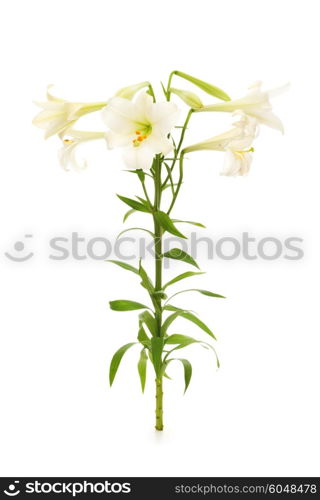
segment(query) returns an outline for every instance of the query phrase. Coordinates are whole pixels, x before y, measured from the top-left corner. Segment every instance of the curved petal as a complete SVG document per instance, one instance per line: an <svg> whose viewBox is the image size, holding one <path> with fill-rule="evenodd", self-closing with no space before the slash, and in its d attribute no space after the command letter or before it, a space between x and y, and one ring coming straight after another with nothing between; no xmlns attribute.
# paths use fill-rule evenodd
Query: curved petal
<svg viewBox="0 0 320 500"><path fill-rule="evenodd" d="M44 136L46 139L56 134L62 133L62 132L73 125L75 121L66 122L64 118L62 117L63 118L58 118L49 122L45 128L46 128L45 136Z"/></svg>
<svg viewBox="0 0 320 500"><path fill-rule="evenodd" d="M177 122L179 113L178 107L172 102L164 102L160 103L154 103L148 111L148 118L152 125L154 131L158 134L164 135L170 132L170 131Z"/></svg>
<svg viewBox="0 0 320 500"><path fill-rule="evenodd" d="M223 169L219 175L232 176L242 176L248 174L252 161L252 157L251 153L239 153L228 150L225 155L224 165Z"/></svg>
<svg viewBox="0 0 320 500"><path fill-rule="evenodd" d="M63 169L68 171L70 165L75 170L79 172L87 168L87 161L84 159L78 160L76 153L76 149L79 143L75 142L67 145L64 144L58 153L60 163Z"/></svg>
<svg viewBox="0 0 320 500"><path fill-rule="evenodd" d="M145 92L141 92L137 97L134 103L135 111L135 118L136 122L146 123L150 123L149 115L154 105L153 100L151 96Z"/></svg>
<svg viewBox="0 0 320 500"><path fill-rule="evenodd" d="M153 161L154 153L148 146L142 145L143 146L135 147L131 146L125 149L123 153L123 157L124 161L129 169L134 169L132 170L138 169L149 170L152 166Z"/></svg>
<svg viewBox="0 0 320 500"><path fill-rule="evenodd" d="M266 110L266 111L260 110L262 111L256 110L252 111L250 111L250 114L256 118L260 123L268 126L272 128L280 131L284 134L284 128L283 124L279 118L271 111Z"/></svg>
<svg viewBox="0 0 320 500"><path fill-rule="evenodd" d="M102 110L102 117L106 125L114 132L118 134L124 134L126 135L131 133L133 134L136 128L135 117L135 105L130 100L119 97L113 97L109 102L107 107Z"/></svg>
<svg viewBox="0 0 320 500"><path fill-rule="evenodd" d="M153 154L158 154L163 153L161 154L166 155L173 149L173 145L170 140L165 137L160 137L153 134L147 139L146 146L147 146L155 153Z"/></svg>

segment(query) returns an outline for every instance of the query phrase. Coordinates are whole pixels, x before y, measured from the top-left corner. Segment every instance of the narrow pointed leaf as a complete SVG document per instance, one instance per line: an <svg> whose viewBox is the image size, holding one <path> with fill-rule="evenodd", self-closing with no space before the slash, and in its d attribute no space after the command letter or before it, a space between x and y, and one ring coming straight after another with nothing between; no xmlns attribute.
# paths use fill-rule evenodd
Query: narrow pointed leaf
<svg viewBox="0 0 320 500"><path fill-rule="evenodd" d="M144 349L143 348L140 354L140 358L138 362L138 371L140 379L142 392L144 393L145 388L146 378L147 365L148 357Z"/></svg>
<svg viewBox="0 0 320 500"><path fill-rule="evenodd" d="M184 370L185 389L184 392L185 393L190 383L191 378L192 374L192 366L190 362L186 359L176 358L174 358L169 360L165 363L165 367L172 361L179 361L182 363Z"/></svg>
<svg viewBox="0 0 320 500"><path fill-rule="evenodd" d="M180 334L173 334L166 338L165 345L175 345L177 346L168 352L167 356L176 350L181 349L195 343L200 344L204 349L212 350L215 356L217 368L220 368L220 362L215 348L211 344L195 339L192 337Z"/></svg>
<svg viewBox="0 0 320 500"><path fill-rule="evenodd" d="M115 377L119 366L123 356L127 350L131 347L136 344L135 341L134 343L130 343L126 344L119 349L114 355L111 361L110 365L109 374L109 378L110 386L112 386Z"/></svg>
<svg viewBox="0 0 320 500"><path fill-rule="evenodd" d="M143 327L142 324L140 324L138 333L138 337L137 337L140 343L145 343L150 341L150 340Z"/></svg>
<svg viewBox="0 0 320 500"><path fill-rule="evenodd" d="M145 305L138 302L127 300L115 300L109 302L110 306L111 309L115 311L129 311L141 309L150 309Z"/></svg>
<svg viewBox="0 0 320 500"><path fill-rule="evenodd" d="M142 280L142 285L149 293L151 296L154 292L154 287L152 282L147 273L143 267L140 260L139 267L139 274Z"/></svg>
<svg viewBox="0 0 320 500"><path fill-rule="evenodd" d="M205 274L202 272L193 272L189 271L181 274L177 276L168 282L163 286L163 289L167 288L167 287L180 281L186 278L191 277L198 275Z"/></svg>
<svg viewBox="0 0 320 500"><path fill-rule="evenodd" d="M216 337L206 324L201 321L197 316L190 312L183 312L179 315L186 319L192 322L196 325L206 333L216 340Z"/></svg>
<svg viewBox="0 0 320 500"><path fill-rule="evenodd" d="M135 197L145 206L145 207L149 209L149 205L148 201L143 198L142 198L138 196Z"/></svg>
<svg viewBox="0 0 320 500"><path fill-rule="evenodd" d="M165 212L159 211L154 213L154 215L157 221L161 226L163 229L176 236L186 239L186 238L175 226L171 219Z"/></svg>
<svg viewBox="0 0 320 500"><path fill-rule="evenodd" d="M106 260L106 262L110 262L124 269L132 272L138 275L139 275L139 270L133 266L130 265L124 262L116 260Z"/></svg>
<svg viewBox="0 0 320 500"><path fill-rule="evenodd" d="M185 223L199 227L204 228L206 228L206 226L201 223L192 221L187 221L175 219L172 219L173 222L180 223Z"/></svg>
<svg viewBox="0 0 320 500"><path fill-rule="evenodd" d="M169 258L183 261L196 267L199 269L199 267L195 260L189 254L182 250L178 248L174 248L164 253L163 256Z"/></svg>
<svg viewBox="0 0 320 500"><path fill-rule="evenodd" d="M206 333L216 340L216 337L206 324L201 321L196 315L189 311L178 309L178 310L174 312L174 313L167 317L162 326L162 335L166 334L169 327L178 317L182 317L195 324L196 325Z"/></svg>
<svg viewBox="0 0 320 500"><path fill-rule="evenodd" d="M189 336L184 335L180 334L173 334L166 338L165 343L168 344L183 344L187 345L188 344L199 342L199 341Z"/></svg>
<svg viewBox="0 0 320 500"><path fill-rule="evenodd" d="M138 227L131 227L133 228L128 228L122 231L118 234L116 238L117 240L125 233L130 231L137 230L146 232L152 236L153 238L154 236L154 234L150 231L144 228Z"/></svg>
<svg viewBox="0 0 320 500"><path fill-rule="evenodd" d="M161 330L162 335L165 335L169 327L177 317L179 317L182 313L183 312L179 310L168 316L162 325Z"/></svg>
<svg viewBox="0 0 320 500"><path fill-rule="evenodd" d="M135 212L137 211L134 209L130 209L130 210L126 212L123 218L123 223L126 222L126 221L130 215L134 213Z"/></svg>
<svg viewBox="0 0 320 500"><path fill-rule="evenodd" d="M193 289L190 291L196 291L202 294L210 297L221 298L226 298L226 297L219 294L214 293L210 291L199 289Z"/></svg>
<svg viewBox="0 0 320 500"><path fill-rule="evenodd" d="M163 310L171 311L175 312L176 311L182 311L183 313L184 309L168 304L163 307Z"/></svg>
<svg viewBox="0 0 320 500"><path fill-rule="evenodd" d="M183 293L192 292L197 292L202 294L203 295L216 298L226 298L226 297L219 294L214 293L210 291L199 289L187 289L178 292L172 295L167 301L168 302L174 297Z"/></svg>
<svg viewBox="0 0 320 500"><path fill-rule="evenodd" d="M147 207L147 206L135 200L125 197L118 195L117 196L118 198L133 209L135 210L149 213L150 211Z"/></svg>
<svg viewBox="0 0 320 500"><path fill-rule="evenodd" d="M186 359L179 359L179 361L183 364L184 370L185 388L184 393L185 393L190 383L191 378L192 374L192 366L190 362Z"/></svg>
<svg viewBox="0 0 320 500"><path fill-rule="evenodd" d="M153 315L148 311L145 311L139 315L139 319L141 323L145 323L149 330L152 335L152 336L156 336L157 332L157 328L156 321Z"/></svg>

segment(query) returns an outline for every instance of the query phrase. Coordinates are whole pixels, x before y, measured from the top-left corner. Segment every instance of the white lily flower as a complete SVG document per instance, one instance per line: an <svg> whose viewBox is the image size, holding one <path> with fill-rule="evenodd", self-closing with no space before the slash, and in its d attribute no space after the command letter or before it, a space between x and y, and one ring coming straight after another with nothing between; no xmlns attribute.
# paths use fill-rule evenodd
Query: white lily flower
<svg viewBox="0 0 320 500"><path fill-rule="evenodd" d="M59 134L63 144L58 154L61 165L63 169L68 170L70 165L74 170L79 172L83 170L87 167L87 162L85 159L79 160L77 157L77 150L79 146L89 141L106 138L104 132L88 132L71 129L67 129L69 130L65 133Z"/></svg>
<svg viewBox="0 0 320 500"><path fill-rule="evenodd" d="M71 126L82 116L89 113L100 110L106 106L107 102L82 103L76 102L70 102L53 96L50 92L51 84L47 91L47 101L43 102L36 102L36 104L43 109L33 120L33 124L41 128L45 129L45 139L53 135L61 133Z"/></svg>
<svg viewBox="0 0 320 500"><path fill-rule="evenodd" d="M250 86L248 94L242 98L212 105L206 106L197 110L197 112L210 111L233 112L239 110L241 110L257 120L261 124L263 124L280 131L283 133L284 131L283 125L280 119L273 113L270 98L275 96L281 93L287 89L289 85L288 84L280 88L269 91L261 91L262 83L259 81Z"/></svg>
<svg viewBox="0 0 320 500"><path fill-rule="evenodd" d="M134 101L119 97L115 97L110 100L107 107L102 111L104 121L110 130L106 135L107 144L109 149L117 147L121 147L125 148L123 157L126 164L129 169L140 169L147 170L151 168L154 156L157 154L162 154L166 155L172 149L172 145L167 137L170 131L175 124L178 116L178 108L174 103L168 102L154 103L152 97L143 91L137 97Z"/></svg>
<svg viewBox="0 0 320 500"><path fill-rule="evenodd" d="M252 153L254 150L252 144L258 132L257 120L245 114L244 112L239 111L234 113L240 117L238 121L233 124L234 128L224 133L197 144L188 147L184 149L184 153L186 153L203 150L208 150L221 151L226 153L224 167L220 175L235 176L241 176L245 175L249 172L252 160Z"/></svg>

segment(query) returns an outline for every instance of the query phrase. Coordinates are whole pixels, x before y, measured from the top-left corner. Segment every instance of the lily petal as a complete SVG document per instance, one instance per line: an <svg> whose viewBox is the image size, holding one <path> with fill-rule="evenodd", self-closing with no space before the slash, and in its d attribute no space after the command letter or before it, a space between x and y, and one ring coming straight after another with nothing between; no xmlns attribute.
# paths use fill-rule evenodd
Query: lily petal
<svg viewBox="0 0 320 500"><path fill-rule="evenodd" d="M133 170L137 169L150 170L152 166L154 154L154 151L146 145L143 145L139 147L129 147L124 149L123 156L124 161L129 169L133 169Z"/></svg>

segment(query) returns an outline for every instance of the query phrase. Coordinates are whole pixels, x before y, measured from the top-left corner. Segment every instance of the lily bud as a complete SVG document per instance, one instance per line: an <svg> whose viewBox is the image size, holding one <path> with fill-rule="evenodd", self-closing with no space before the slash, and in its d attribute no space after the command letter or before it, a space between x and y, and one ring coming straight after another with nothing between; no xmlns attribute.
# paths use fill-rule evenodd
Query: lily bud
<svg viewBox="0 0 320 500"><path fill-rule="evenodd" d="M174 94L181 98L187 105L194 109L198 109L203 107L203 104L201 100L195 93L188 91L180 89L172 88L170 88L169 91Z"/></svg>
<svg viewBox="0 0 320 500"><path fill-rule="evenodd" d="M191 76L183 72L177 71L175 71L172 73L192 83L208 94L218 98L225 101L230 101L231 99L223 90L211 84Z"/></svg>
<svg viewBox="0 0 320 500"><path fill-rule="evenodd" d="M149 81L145 81L134 85L128 86L121 89L115 94L116 97L120 97L131 100L138 91L145 87L149 86Z"/></svg>

